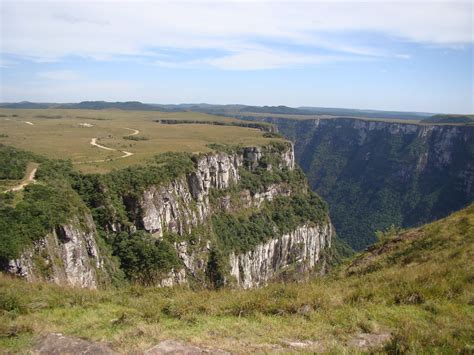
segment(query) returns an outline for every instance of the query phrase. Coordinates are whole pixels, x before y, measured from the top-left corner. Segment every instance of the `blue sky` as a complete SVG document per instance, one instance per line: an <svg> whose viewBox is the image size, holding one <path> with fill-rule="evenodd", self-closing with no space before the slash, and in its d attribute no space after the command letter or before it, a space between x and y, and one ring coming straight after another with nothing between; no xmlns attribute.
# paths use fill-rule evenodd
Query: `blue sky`
<svg viewBox="0 0 474 355"><path fill-rule="evenodd" d="M157 103L186 103L193 102L361 108L414 111L466 113L474 112L473 93L474 71L473 5L472 1L333 1L224 1L214 2L192 1L81 1L1 0L0 78L1 82L0 101L75 102L85 100L125 101L130 100Z"/></svg>

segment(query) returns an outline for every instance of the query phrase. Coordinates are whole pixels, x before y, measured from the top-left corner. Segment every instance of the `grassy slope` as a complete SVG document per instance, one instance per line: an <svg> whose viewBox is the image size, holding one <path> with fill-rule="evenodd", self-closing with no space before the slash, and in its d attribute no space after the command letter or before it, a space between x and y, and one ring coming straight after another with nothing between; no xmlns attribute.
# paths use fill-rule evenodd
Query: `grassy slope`
<svg viewBox="0 0 474 355"><path fill-rule="evenodd" d="M200 113L186 112L172 113L140 111L41 109L32 110L22 109L0 109L0 143L56 159L70 159L75 163L106 159L115 159L123 155L122 150L133 152L134 156L102 163L78 164L77 168L83 172L89 173L96 172L103 173L115 168L119 169L131 165L142 163L157 154L170 151L181 152L207 152L211 150L206 146L211 143L254 145L266 144L269 140L263 137L263 133L256 129L228 126L219 126L192 124L178 125L157 124L154 120L161 119L207 121L239 122L238 120ZM92 138L98 138L98 143L117 150L113 151L97 148L90 144ZM141 132L135 137L142 137L146 140L130 140L125 138L133 132L128 129L135 129ZM93 127L80 127L81 123L90 123Z"/></svg>
<svg viewBox="0 0 474 355"><path fill-rule="evenodd" d="M204 291L194 292L184 289L155 289L135 287L118 290L92 291L61 288L44 284L30 284L4 277L0 277L0 307L3 311L0 320L0 349L15 350L28 348L38 334L55 331L96 340L109 340L119 350L145 349L164 339L173 338L242 352L251 350L270 351L275 344L285 347L286 340L310 340L327 350L340 351L351 338L361 333L392 333L392 341L386 345L385 351L409 351L414 353L440 351L447 352L472 351L474 340L474 275L472 265L474 257L474 205L441 220L409 231L377 245L343 265L330 276L303 284L273 284L266 288L248 291L236 290Z"/></svg>

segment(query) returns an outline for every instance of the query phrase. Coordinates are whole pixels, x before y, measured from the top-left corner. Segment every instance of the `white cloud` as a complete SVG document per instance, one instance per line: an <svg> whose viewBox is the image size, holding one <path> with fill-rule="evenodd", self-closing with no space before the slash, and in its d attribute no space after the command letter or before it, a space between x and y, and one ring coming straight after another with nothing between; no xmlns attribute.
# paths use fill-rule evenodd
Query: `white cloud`
<svg viewBox="0 0 474 355"><path fill-rule="evenodd" d="M37 74L39 78L44 79L51 80L68 81L75 80L79 79L80 76L75 71L69 70L55 70L53 71L48 71L40 72Z"/></svg>
<svg viewBox="0 0 474 355"><path fill-rule="evenodd" d="M15 66L16 63L13 61L3 58L0 55L0 68L10 68L14 66Z"/></svg>
<svg viewBox="0 0 474 355"><path fill-rule="evenodd" d="M192 1L158 1L152 2L130 1L41 1L3 0L1 52L44 60L53 60L70 55L84 56L106 61L119 56L155 56L157 48L183 49L188 50L204 49L221 51L228 54L179 63L185 65L202 63L228 69L237 68L257 69L305 63L316 63L329 58L303 53L276 50L267 42L324 49L348 55L375 56L399 55L371 45L358 45L343 37L348 34L362 32L374 33L392 39L441 46L453 47L473 42L472 1L371 1L367 2L343 1L277 1L224 1L214 2ZM159 59L158 64L172 66L171 62Z"/></svg>
<svg viewBox="0 0 474 355"><path fill-rule="evenodd" d="M288 67L297 66L305 64L317 64L330 61L342 60L342 58L333 56L294 54L296 53L267 50L249 50L247 51L241 51L228 55L206 61L210 65L223 69L238 70L249 70L272 69L284 67Z"/></svg>

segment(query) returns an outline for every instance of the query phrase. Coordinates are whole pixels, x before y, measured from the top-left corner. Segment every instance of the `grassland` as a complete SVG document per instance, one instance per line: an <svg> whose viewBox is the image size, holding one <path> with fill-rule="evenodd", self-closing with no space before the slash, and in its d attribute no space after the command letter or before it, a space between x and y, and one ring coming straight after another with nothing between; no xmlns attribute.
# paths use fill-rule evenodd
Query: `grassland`
<svg viewBox="0 0 474 355"><path fill-rule="evenodd" d="M268 352L273 350L296 351L289 344L296 341L305 346L296 350L310 352L317 350L339 353L348 349L352 352L361 351L351 347L356 337L387 334L391 337L382 350L389 353L472 353L474 344L474 275L473 271L474 249L474 205L444 219L416 229L382 235L380 242L340 267L327 277L314 279L304 284L272 284L265 288L247 291L226 289L194 292L187 289L164 289L133 287L115 290L88 291L42 284L30 284L4 276L0 277L0 350L26 352L42 333L59 332L92 340L110 341L116 350L124 352L149 348L163 339L179 339L199 345L212 346L241 353L253 351Z"/></svg>
<svg viewBox="0 0 474 355"><path fill-rule="evenodd" d="M73 110L51 109L32 110L24 109L0 109L0 143L16 147L55 159L71 159L79 170L86 173L95 172L101 173L131 165L142 163L157 154L171 151L178 152L206 152L211 150L207 145L213 143L228 144L261 145L269 141L260 130L240 127L193 124L170 125L157 123L153 120L163 119L205 121L238 122L238 120L200 113L185 112L173 113L138 111L104 110ZM99 144L115 150L101 149L90 144L94 137ZM120 159L123 150L134 154L126 158ZM133 130L138 130L139 134L130 139ZM92 161L107 160L96 164Z"/></svg>

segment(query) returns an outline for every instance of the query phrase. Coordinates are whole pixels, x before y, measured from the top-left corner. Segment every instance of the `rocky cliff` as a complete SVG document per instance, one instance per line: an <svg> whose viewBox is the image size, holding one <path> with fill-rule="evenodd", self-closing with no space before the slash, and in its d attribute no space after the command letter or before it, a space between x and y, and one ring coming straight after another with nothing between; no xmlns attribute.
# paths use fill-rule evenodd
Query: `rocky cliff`
<svg viewBox="0 0 474 355"><path fill-rule="evenodd" d="M241 181L240 170L245 167L250 171L257 169L268 152L252 146L231 154L221 152L196 159L196 169L188 175L175 180L164 186L151 186L144 191L138 203L141 213L138 225L158 239L163 238L164 233L174 233L182 237L191 234L194 228L209 223L209 217L214 213L223 211L236 213L242 209L259 208L266 202L270 202L279 197L290 197L292 192L287 183L270 184L254 192L247 189L240 189L238 198L232 202L229 194L225 193L213 203L209 199L211 193L226 192ZM237 285L249 287L262 285L281 269L293 263L307 262L307 270L312 269L319 258L321 249L329 246L333 231L327 224L321 231L317 228L303 225L290 233L273 239L264 244L260 244L245 254L230 254L230 276L236 277ZM199 247L193 247L186 239L174 244L183 268L172 270L160 284L167 286L186 283L188 275L195 277L205 274L211 238L205 233L199 237L207 241ZM266 166L267 171L278 170L292 171L295 167L293 147L288 145L288 148L279 153L277 166ZM250 268L253 270L240 275L235 274L235 259L241 264L240 268ZM262 253L262 249L272 248L272 252ZM256 259L252 257L256 254L260 256Z"/></svg>
<svg viewBox="0 0 474 355"><path fill-rule="evenodd" d="M361 249L374 241L374 231L386 229L392 224L404 227L416 226L445 216L464 207L474 200L474 126L397 123L346 118L298 120L267 118L266 121L276 124L280 132L295 143L296 160L308 177L311 187L328 202L333 221L340 237L346 240L356 249Z"/></svg>
<svg viewBox="0 0 474 355"><path fill-rule="evenodd" d="M110 267L104 267L102 252L113 253L129 281L162 286L190 284L200 286L233 284L247 288L262 285L286 268L297 265L307 271L313 268L320 260L324 250L330 248L333 231L324 203L308 189L304 175L295 166L293 145L281 142L262 147L223 147L214 153L195 156L183 155L170 155L150 166L124 170L101 176L81 176L72 172L68 178L76 194L80 196L89 209L81 224L73 214L67 223L58 224L47 236L38 239L19 256L8 263L8 271L29 280L46 279L61 284L95 288L100 284L99 275L110 273ZM105 247L97 248L99 238L103 240Z"/></svg>
<svg viewBox="0 0 474 355"><path fill-rule="evenodd" d="M230 253L230 273L235 279L238 285L244 288L250 288L263 285L273 278L279 273L283 272L290 266L295 267L298 273L313 269L322 257L323 251L330 248L333 235L333 229L332 224L328 223L324 225L314 226L303 225L293 231L278 238L271 239L267 242L258 245L248 252L239 254L234 252Z"/></svg>
<svg viewBox="0 0 474 355"><path fill-rule="evenodd" d="M23 252L19 258L10 261L7 270L10 273L31 281L46 280L62 285L66 284L79 287L95 289L99 284L99 273L104 271L104 264L96 242L97 234L91 215L80 216L86 220L82 224L76 217L67 224L59 225L50 233L40 240L35 241L33 245Z"/></svg>

